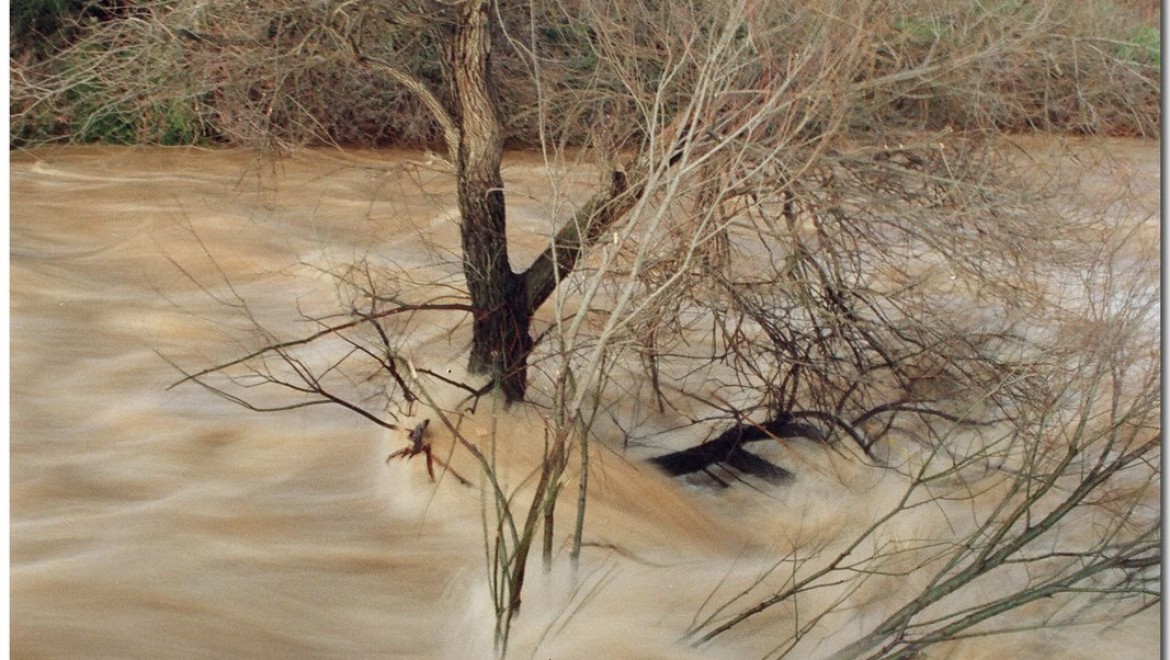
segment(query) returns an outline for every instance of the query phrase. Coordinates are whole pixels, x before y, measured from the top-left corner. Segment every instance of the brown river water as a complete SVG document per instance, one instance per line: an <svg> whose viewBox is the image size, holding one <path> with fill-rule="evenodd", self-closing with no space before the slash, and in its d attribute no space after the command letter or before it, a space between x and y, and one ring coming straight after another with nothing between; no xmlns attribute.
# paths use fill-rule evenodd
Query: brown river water
<svg viewBox="0 0 1170 660"><path fill-rule="evenodd" d="M226 658L492 657L492 631L479 492L446 479L431 484L421 460L384 462L405 441L341 410L319 407L274 414L254 414L193 386L167 389L179 376L166 360L197 368L244 352L237 316L218 302L238 292L258 318L277 327L333 299L333 285L320 271L361 257L457 274L453 180L415 152L305 151L273 165L245 151L84 147L14 152L11 158L11 445L11 653L14 658ZM896 485L836 457L802 458L808 472L785 491L767 494L733 488L716 494L687 488L612 452L601 463L581 567L571 575L563 551L546 575L535 561L509 655L546 658L761 657L775 645L767 630L755 625L695 649L681 639L713 591L733 574L772 564L783 548L822 542L864 523L878 504L897 493ZM952 645L938 658L1153 658L1158 654L1158 619L1154 611L1105 631L1095 627L1031 632ZM533 253L547 230L549 180L538 157L514 155L506 167L514 254ZM1157 214L1159 155L1157 143L1118 141L1109 150L1131 175L1136 205ZM873 617L860 593L858 609L806 648L813 658L855 637ZM500 431L518 454L541 437L519 412ZM464 359L450 346L430 356L456 370ZM1105 171L1086 185L1112 186Z"/></svg>

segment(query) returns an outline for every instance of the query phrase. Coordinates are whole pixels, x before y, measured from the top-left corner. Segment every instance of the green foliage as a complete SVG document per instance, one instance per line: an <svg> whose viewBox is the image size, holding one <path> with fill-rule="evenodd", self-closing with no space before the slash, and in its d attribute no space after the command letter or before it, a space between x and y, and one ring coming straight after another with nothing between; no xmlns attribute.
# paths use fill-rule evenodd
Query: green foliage
<svg viewBox="0 0 1170 660"><path fill-rule="evenodd" d="M111 102L106 98L105 90L91 84L75 87L61 102L63 109L43 107L22 114L13 121L11 134L12 146L27 146L58 140L65 136L70 142L132 145L146 143L170 146L196 144L213 140L194 100L181 98L153 99L146 102L134 99Z"/></svg>
<svg viewBox="0 0 1170 660"><path fill-rule="evenodd" d="M204 141L197 115L191 105L178 99L169 102L141 105L129 104L96 108L85 120L72 126L76 141L88 143L127 144L147 143L171 146L195 144Z"/></svg>
<svg viewBox="0 0 1170 660"><path fill-rule="evenodd" d="M944 31L940 21L933 17L909 17L896 19L892 24L894 29L904 34L911 45L918 46L927 46L936 42L942 37Z"/></svg>
<svg viewBox="0 0 1170 660"><path fill-rule="evenodd" d="M70 127L70 132L77 141L85 143L96 142L115 144L133 144L136 138L135 119L131 108L104 104L92 88L87 86L77 89L78 103L73 107L76 113Z"/></svg>
<svg viewBox="0 0 1170 660"><path fill-rule="evenodd" d="M1161 33L1159 29L1153 26L1145 25L1137 28L1127 43L1117 45L1117 54L1125 60L1138 64L1146 64L1161 67Z"/></svg>
<svg viewBox="0 0 1170 660"><path fill-rule="evenodd" d="M42 55L47 51L57 48L71 30L72 19L81 14L85 4L82 0L16 0L10 4L10 56L23 52L31 52Z"/></svg>
<svg viewBox="0 0 1170 660"><path fill-rule="evenodd" d="M203 141L202 127L198 114L191 104L178 99L163 108L165 120L159 140L161 144L174 146L198 143Z"/></svg>

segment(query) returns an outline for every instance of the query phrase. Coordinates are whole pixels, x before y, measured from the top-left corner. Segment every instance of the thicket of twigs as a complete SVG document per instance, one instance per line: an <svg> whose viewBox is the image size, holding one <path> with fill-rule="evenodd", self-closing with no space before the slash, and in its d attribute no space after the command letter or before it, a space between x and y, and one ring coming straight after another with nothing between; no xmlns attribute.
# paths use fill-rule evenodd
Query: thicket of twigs
<svg viewBox="0 0 1170 660"><path fill-rule="evenodd" d="M393 62L441 89L445 85L443 15L451 5L423 2L389 6L307 2L97 2L74 14L52 2L14 16L23 27L10 54L12 138L14 146L59 141L178 144L196 142L377 145L436 144L439 140L427 109L379 61ZM847 122L854 131L951 128L1157 136L1159 128L1159 32L1151 17L1122 3L899 1L868 9L865 42L853 44L867 63L856 71L863 79L888 81L881 89L849 100ZM636 24L658 18L638 3L618 9L583 0L540 1L524 7L507 4L501 14L504 47L495 53L498 89L512 145L533 145L555 133L557 138L584 145L600 123L620 136L640 128L627 120L629 108L601 97L630 83L631 73L646 83L661 75L662 42ZM767 84L776 82L785 62L811 39L833 39L833 33L808 29L839 10L834 2L820 1L773 7L748 2L747 9L777 28ZM620 37L638 59L638 69L617 71L598 55L599 42ZM558 117L555 127L545 124L536 108ZM960 66L952 65L972 53L989 53ZM404 21L401 16L414 10L427 21ZM366 61L355 63L355 45Z"/></svg>

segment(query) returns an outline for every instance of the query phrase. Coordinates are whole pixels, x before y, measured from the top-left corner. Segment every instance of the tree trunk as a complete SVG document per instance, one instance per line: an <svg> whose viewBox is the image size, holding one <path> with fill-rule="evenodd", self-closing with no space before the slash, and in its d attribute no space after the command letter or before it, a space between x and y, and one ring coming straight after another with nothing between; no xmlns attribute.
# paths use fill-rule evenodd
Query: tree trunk
<svg viewBox="0 0 1170 660"><path fill-rule="evenodd" d="M583 248L593 243L631 209L643 185L630 183L624 171L613 171L609 189L596 194L554 238L554 245L544 251L524 273L512 272L507 250L505 199L501 174L502 132L494 94L491 67L491 9L489 0L468 0L463 4L452 51L452 70L455 123L459 130L455 156L460 213L464 272L473 306L477 308L469 367L472 373L489 375L499 384L508 403L524 399L527 382L527 360L533 346L529 325L535 311L554 291L560 278L567 276L574 268Z"/></svg>
<svg viewBox="0 0 1170 660"><path fill-rule="evenodd" d="M491 29L490 4L484 0L470 0L463 6L453 51L453 74L459 138L456 157L464 271L472 303L478 310L474 323L469 369L474 373L489 375L498 382L509 402L523 399L526 387L526 362L533 343L528 330L533 310L528 303L524 277L512 272L507 251L505 199L501 174L502 136L491 80Z"/></svg>

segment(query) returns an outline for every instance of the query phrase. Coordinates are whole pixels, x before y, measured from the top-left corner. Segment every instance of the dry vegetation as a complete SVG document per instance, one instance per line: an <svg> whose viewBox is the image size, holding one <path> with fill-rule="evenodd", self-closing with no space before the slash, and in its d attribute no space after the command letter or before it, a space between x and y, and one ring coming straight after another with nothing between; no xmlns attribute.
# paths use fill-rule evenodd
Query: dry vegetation
<svg viewBox="0 0 1170 660"><path fill-rule="evenodd" d="M1007 130L1157 136L1158 64L1141 41L1142 19L1111 7L1058 2L809 2L777 8L754 2L639 3L565 0L559 3L150 3L93 26L53 59L13 65L13 135L21 143L66 139L154 142L204 140L286 147L308 143L431 145L449 160L458 178L469 292L362 264L337 272L340 310L306 317L315 330L293 337L250 317L248 300L229 300L251 323L258 350L207 368L181 366L188 381L259 410L336 403L392 430L422 409L441 420L482 470L488 555L501 651L519 606L530 547L542 544L546 563L554 562L556 504L576 502L570 558L578 560L585 525L590 451L600 420L625 399L649 396L662 414L702 406L708 414L687 422L715 430L762 428L812 439L905 478L904 496L829 552L793 557L785 573L759 575L708 605L688 635L701 646L814 592L839 593L803 617L775 654L792 652L867 582L916 571L918 589L839 652L841 657L910 657L933 644L1000 629L1123 617L1159 602L1160 515L1149 502L1161 484L1154 264L1127 259L1124 247L1147 218L1067 217L1049 189L996 141ZM498 147L505 142L540 147L554 182L561 168L583 163L600 173L594 191L555 197L562 224L550 221L546 251L523 270L513 269L504 244L492 261L468 258L478 212L504 223ZM475 280L496 267L526 300L508 360L474 347L470 376L447 376L413 361L404 341L412 324L444 312L479 323L497 309L477 299ZM496 477L491 453L450 421L485 397L500 403L505 399L540 409L547 423L543 460L526 503ZM880 540L906 513L928 505L969 512L948 537L891 545ZM987 600L955 596L987 579L1006 585ZM736 452L739 470L766 472L767 460ZM492 46L491 67L467 64L484 43ZM561 497L574 469L581 496ZM297 396L291 400L260 398L266 390ZM440 389L459 390L465 399L435 397ZM414 438L410 453L429 451Z"/></svg>
<svg viewBox="0 0 1170 660"><path fill-rule="evenodd" d="M84 13L64 2L32 2L12 19L21 26L10 53L12 138L15 145L60 141L178 144L196 141L286 145L321 142L351 145L438 144L442 139L425 104L401 84L398 66L447 94L446 39L452 8L446 3L409 2L392 5L302 2L168 2L95 2ZM1160 42L1156 6L1140 2L1004 2L978 3L907 0L865 5L865 34L851 42L824 42L851 48L857 81L881 82L841 98L851 130L877 129L1036 130L1153 137L1158 135ZM500 47L495 52L496 84L510 143L531 146L550 140L590 145L602 126L619 140L643 129L629 93L660 79L663 51L678 36L663 29L672 21L703 20L704 7L684 4L664 17L642 3L625 6L577 0L504 6L500 13ZM798 4L780 11L752 2L742 4L759 50L741 64L772 82L808 44L843 36L823 29L855 11L833 1ZM626 50L620 68L604 53L617 44Z"/></svg>

